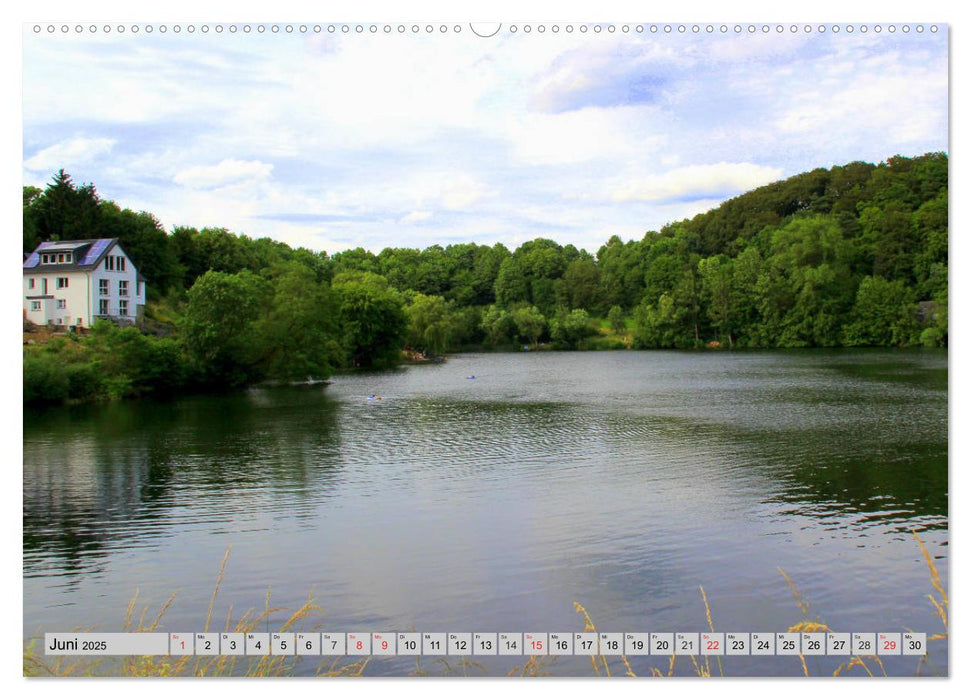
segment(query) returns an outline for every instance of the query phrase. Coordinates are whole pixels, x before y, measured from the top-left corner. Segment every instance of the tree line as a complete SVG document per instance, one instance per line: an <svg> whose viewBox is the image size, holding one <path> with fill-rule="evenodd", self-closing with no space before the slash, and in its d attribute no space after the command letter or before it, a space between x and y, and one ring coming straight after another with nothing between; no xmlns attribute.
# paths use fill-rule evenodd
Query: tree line
<svg viewBox="0 0 971 700"><path fill-rule="evenodd" d="M170 378L129 377L113 387L85 388L93 380L83 371L73 385L54 356L67 353L66 345L30 349L25 358L25 375L42 364L60 383L48 394L60 398L97 394L126 395L200 387L239 386L266 379L291 380L326 376L341 367L384 367L399 361L404 346L433 355L466 347L506 348L544 344L559 348L801 347L947 345L948 157L942 152L911 158L896 156L876 165L862 162L814 170L747 192L703 214L647 232L639 241L612 237L594 253L539 237L514 249L470 243L424 248L387 248L377 253L360 248L329 254L215 228L176 227L168 233L151 213L131 211L99 196L93 184L76 185L62 169L45 189L24 187L23 238L25 256L41 241L116 237L147 280L149 335L133 329L99 329L69 351L102 369L112 363L101 354L146 343L143 361L166 367Z"/></svg>

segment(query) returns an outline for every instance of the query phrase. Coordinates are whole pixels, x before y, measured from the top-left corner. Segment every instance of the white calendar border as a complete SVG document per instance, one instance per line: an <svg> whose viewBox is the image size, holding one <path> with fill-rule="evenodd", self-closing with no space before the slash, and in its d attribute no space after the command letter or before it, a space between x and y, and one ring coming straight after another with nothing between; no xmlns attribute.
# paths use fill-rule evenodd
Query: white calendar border
<svg viewBox="0 0 971 700"><path fill-rule="evenodd" d="M582 3L571 0L527 6L522 0L495 0L473 6L440 0L421 0L404 4L383 0L360 0L350 8L285 2L263 3L242 2L194 3L177 0L156 6L118 2L82 3L51 0L43 5L16 3L13 17L3 24L7 95L18 93L20 64L20 24L39 18L33 12L60 19L146 21L227 18L235 20L298 19L308 16L325 16L328 21L357 21L367 18L418 16L454 19L458 13L483 21L509 17L521 21L549 21L554 13L557 21L620 20L645 16L650 21L705 21L738 20L851 22L901 20L956 22L951 35L952 87L951 124L968 119L965 69L971 25L961 23L950 4L933 0L918 3L888 0L866 9L844 1L826 0L797 6L766 2L644 4L611 0ZM210 680L205 686L139 680L137 691L127 682L112 680L32 682L17 689L37 700L93 692L100 698L130 698L133 692L146 699L166 697L174 692L192 697L231 688L234 698L262 698L284 680L249 683ZM731 683L730 693L784 694L786 700L817 697L824 682L826 694L859 694L861 683L822 681L802 683L779 679L761 680L740 679ZM446 681L422 685L418 692L429 698L453 698L459 683L464 697L493 699L497 692L516 699L536 690L524 684L500 686L487 680L474 682ZM16 560L16 550L22 547L22 473L8 464L4 471L7 525L3 553L9 562ZM968 448L963 434L954 432L955 415L966 415L969 384L962 362L951 364L951 463L963 463ZM18 129L7 123L4 153L5 222L16 214L10 193L19 189L22 152ZM962 275L952 276L952 292L959 300L951 305L951 349L965 347L968 292ZM910 697L914 692L955 695L957 681L928 686L889 681L877 686L882 698ZM680 697L708 696L714 691L704 683L653 683L649 692ZM22 638L16 642L10 634L4 643L5 678L21 677ZM22 415L20 381L9 368L3 379L14 387L4 393L8 415ZM551 681L564 698L586 696L594 687L565 679ZM18 423L4 425L4 436L15 448L14 464L22 464L22 434ZM7 566L4 591L22 602L22 572ZM951 191L962 191L968 180L963 155L952 161ZM638 683L611 683L610 697L642 697L646 687ZM20 343L13 344L9 328L3 367L20 368ZM967 230L967 210L957 197L952 209L951 230ZM384 681L379 688L390 693L415 693L411 679ZM951 237L950 257L965 269L967 243ZM949 493L964 492L966 479L956 469L949 473ZM963 630L966 606L960 603L952 609L951 630ZM949 579L965 581L966 566L963 559L952 558ZM20 279L7 275L8 290L0 298L16 301ZM948 641L952 679L960 673L953 663L960 647L953 639ZM950 523L952 532L966 530L960 519ZM957 140L952 132L949 154ZM19 122L19 112L6 120ZM290 687L309 692L308 685ZM603 692L607 686L598 684L595 692ZM4 317L11 316L12 303Z"/></svg>

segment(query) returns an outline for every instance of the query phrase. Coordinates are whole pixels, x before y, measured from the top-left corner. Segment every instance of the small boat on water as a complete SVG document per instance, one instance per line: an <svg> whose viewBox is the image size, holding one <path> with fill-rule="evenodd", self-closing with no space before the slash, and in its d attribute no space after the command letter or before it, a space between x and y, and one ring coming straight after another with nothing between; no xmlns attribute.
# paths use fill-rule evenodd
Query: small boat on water
<svg viewBox="0 0 971 700"><path fill-rule="evenodd" d="M315 386L324 384L328 384L331 382L325 379L316 379L309 377L306 380L289 382L289 386Z"/></svg>

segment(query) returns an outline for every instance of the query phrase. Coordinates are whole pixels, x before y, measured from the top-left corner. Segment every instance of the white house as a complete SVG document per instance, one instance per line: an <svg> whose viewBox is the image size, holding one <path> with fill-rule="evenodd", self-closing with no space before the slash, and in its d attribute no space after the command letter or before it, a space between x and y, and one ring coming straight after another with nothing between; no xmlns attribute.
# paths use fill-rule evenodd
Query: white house
<svg viewBox="0 0 971 700"><path fill-rule="evenodd" d="M131 260L115 238L43 242L23 263L24 317L38 325L89 326L98 318L110 319L123 323L136 321L145 302L145 284Z"/></svg>

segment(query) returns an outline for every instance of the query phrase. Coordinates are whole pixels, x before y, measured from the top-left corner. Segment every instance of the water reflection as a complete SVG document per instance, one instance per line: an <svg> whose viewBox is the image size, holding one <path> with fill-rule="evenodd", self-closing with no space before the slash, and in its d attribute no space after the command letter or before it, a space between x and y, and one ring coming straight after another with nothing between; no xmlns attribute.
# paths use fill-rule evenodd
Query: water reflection
<svg viewBox="0 0 971 700"><path fill-rule="evenodd" d="M68 579L99 569L102 560L114 550L145 546L151 541L172 536L171 511L188 506L193 513L179 517L178 527L230 522L238 512L284 510L293 517L309 517L337 478L338 408L322 391L283 388L212 397L197 397L171 402L133 402L26 412L24 423L24 576L62 567Z"/></svg>
<svg viewBox="0 0 971 700"><path fill-rule="evenodd" d="M235 547L219 605L261 606L267 587L281 603L298 606L313 589L332 629L577 629L572 601L583 601L603 630L701 629L707 626L697 587L704 584L723 629L783 629L795 622L793 601L777 570L782 566L842 628L929 628L926 568L908 532L922 529L946 576L947 528L947 357L942 353L839 352L776 353L550 353L458 356L441 365L336 377L328 387L261 390L163 403L139 402L31 413L25 417L24 514L25 624L91 624L107 596L124 602L136 586L161 598L180 588L186 608L172 610L173 624L190 630L207 606L215 572L226 545ZM765 662L751 659L742 667L755 674Z"/></svg>

